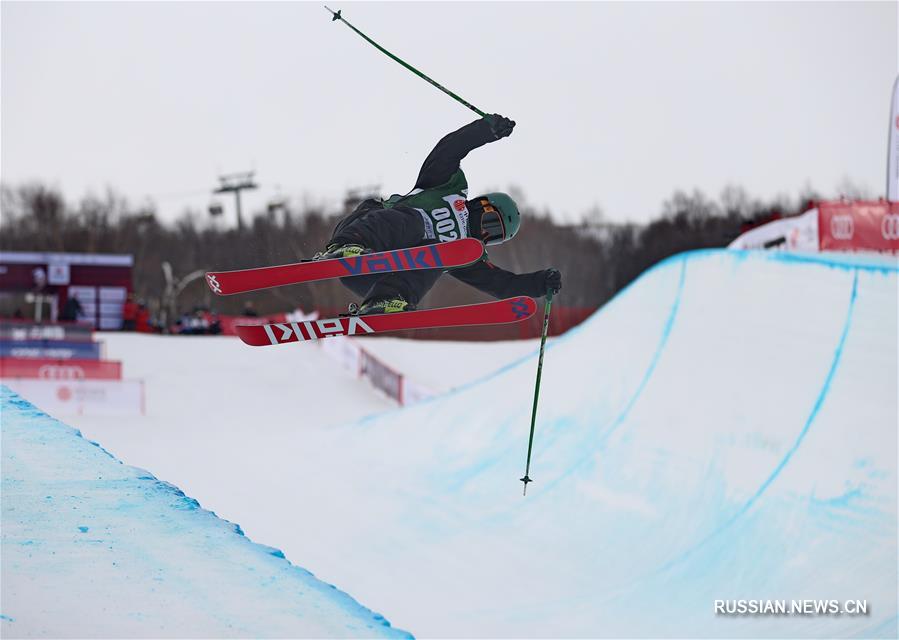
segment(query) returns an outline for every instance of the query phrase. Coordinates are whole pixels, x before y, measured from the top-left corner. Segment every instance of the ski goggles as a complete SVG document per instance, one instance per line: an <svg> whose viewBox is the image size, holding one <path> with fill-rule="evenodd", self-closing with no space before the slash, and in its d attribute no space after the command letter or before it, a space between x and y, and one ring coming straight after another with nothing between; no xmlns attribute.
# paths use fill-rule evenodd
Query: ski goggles
<svg viewBox="0 0 899 640"><path fill-rule="evenodd" d="M484 199L480 201L482 207L481 224L481 238L485 245L494 245L501 244L505 239L505 225L499 210L492 206L488 200Z"/></svg>

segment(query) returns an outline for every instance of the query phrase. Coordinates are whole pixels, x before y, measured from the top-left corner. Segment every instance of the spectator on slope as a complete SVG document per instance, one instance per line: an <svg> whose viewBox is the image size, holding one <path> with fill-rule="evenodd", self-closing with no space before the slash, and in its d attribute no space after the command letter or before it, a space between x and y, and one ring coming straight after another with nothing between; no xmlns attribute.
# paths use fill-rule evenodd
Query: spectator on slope
<svg viewBox="0 0 899 640"><path fill-rule="evenodd" d="M499 115L487 115L449 134L440 140L425 160L413 189L405 195L393 195L385 200L370 198L360 203L353 212L338 223L325 250L315 255L315 259L350 258L370 252L407 248L471 237L479 239L488 246L512 240L521 224L518 206L506 193L490 193L469 199L467 180L459 165L470 151L511 134L516 122ZM439 270L422 270L341 279L343 285L364 298L359 314L400 312L414 309L443 273ZM495 266L485 258L473 265L449 271L450 275L497 298L521 295L539 296L561 289L561 273L553 267L527 274L515 274Z"/></svg>
<svg viewBox="0 0 899 640"><path fill-rule="evenodd" d="M151 325L150 318L150 312L143 300L138 301L137 310L135 321L135 330L139 332L144 332L149 333L154 332L153 326Z"/></svg>
<svg viewBox="0 0 899 640"><path fill-rule="evenodd" d="M138 306L134 299L134 294L130 292L123 306L123 321L122 330L127 331L135 331L138 313Z"/></svg>
<svg viewBox="0 0 899 640"><path fill-rule="evenodd" d="M220 320L217 313L207 307L202 309L200 311L204 328L204 333L211 335L218 335L222 332Z"/></svg>

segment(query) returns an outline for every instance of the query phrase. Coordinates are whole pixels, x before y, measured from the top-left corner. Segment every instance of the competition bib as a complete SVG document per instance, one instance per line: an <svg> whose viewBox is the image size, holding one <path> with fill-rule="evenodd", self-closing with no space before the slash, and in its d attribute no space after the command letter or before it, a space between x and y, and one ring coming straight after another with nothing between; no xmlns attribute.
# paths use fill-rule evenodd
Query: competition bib
<svg viewBox="0 0 899 640"><path fill-rule="evenodd" d="M437 240L441 242L446 242L468 237L468 220L469 214L466 204L466 199L460 195L454 194L443 197L444 205L428 210L421 208L416 208L421 214L425 229L424 238L430 240Z"/></svg>

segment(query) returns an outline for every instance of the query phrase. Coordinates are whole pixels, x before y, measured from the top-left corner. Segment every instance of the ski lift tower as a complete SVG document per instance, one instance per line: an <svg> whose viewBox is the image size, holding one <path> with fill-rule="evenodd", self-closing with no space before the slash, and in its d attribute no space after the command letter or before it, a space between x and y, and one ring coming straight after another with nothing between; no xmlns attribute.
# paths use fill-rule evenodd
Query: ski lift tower
<svg viewBox="0 0 899 640"><path fill-rule="evenodd" d="M220 186L213 193L217 194L233 192L235 194L238 229L242 231L243 227L241 204L241 190L258 189L258 185L253 181L254 172L247 172L231 174L219 176Z"/></svg>

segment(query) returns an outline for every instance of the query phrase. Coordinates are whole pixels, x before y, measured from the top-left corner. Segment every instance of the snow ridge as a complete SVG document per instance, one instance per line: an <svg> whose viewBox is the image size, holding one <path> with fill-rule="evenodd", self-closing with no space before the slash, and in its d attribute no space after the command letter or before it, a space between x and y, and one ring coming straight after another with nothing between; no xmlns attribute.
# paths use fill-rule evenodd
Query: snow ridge
<svg viewBox="0 0 899 640"><path fill-rule="evenodd" d="M124 465L98 445L83 438L79 432L54 419L0 385L0 415L2 426L2 606L0 628L6 637L412 637L342 592L288 561L282 551L250 541L238 525L222 520L177 488L140 469Z"/></svg>

